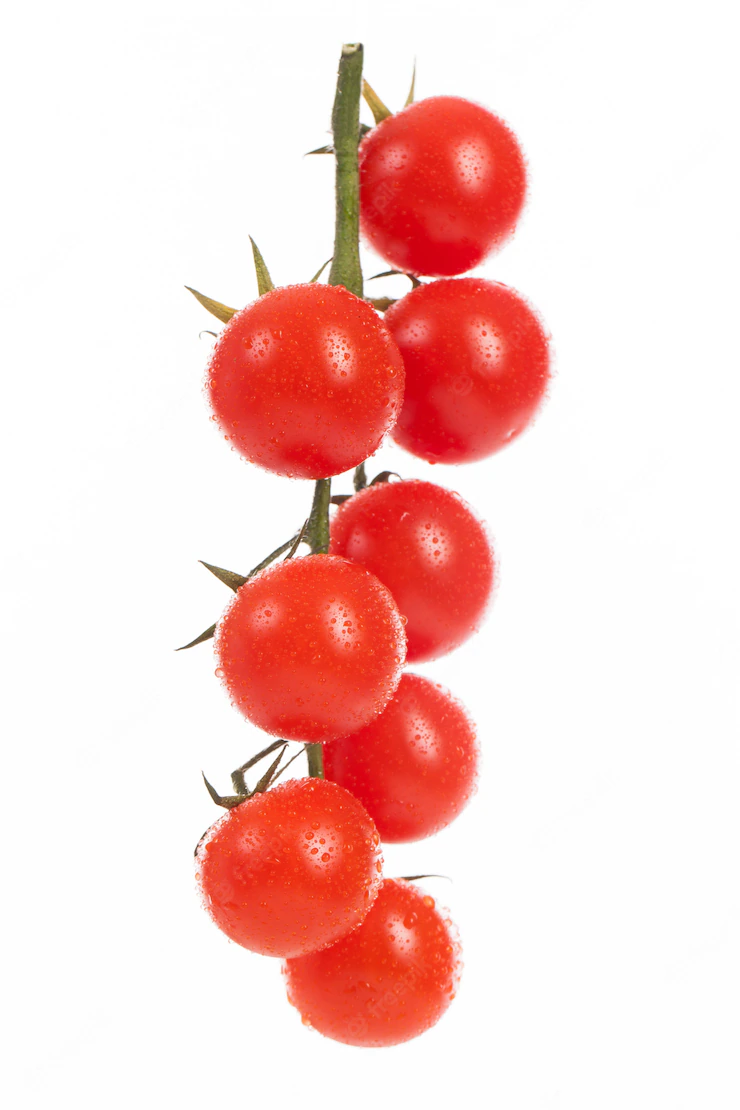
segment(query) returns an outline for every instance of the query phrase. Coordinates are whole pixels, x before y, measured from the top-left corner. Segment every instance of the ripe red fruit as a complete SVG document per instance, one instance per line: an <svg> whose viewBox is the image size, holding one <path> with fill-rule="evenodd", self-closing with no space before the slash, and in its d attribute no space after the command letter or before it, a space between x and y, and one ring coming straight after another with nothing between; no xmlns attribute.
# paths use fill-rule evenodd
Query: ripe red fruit
<svg viewBox="0 0 740 1110"><path fill-rule="evenodd" d="M316 479L338 474L356 466L373 452L395 422L403 396L403 364L386 327L371 306L339 285L308 284L279 288L260 297L229 320L214 349L208 373L208 391L213 412L227 439L246 459L276 473L293 477Z"/></svg>
<svg viewBox="0 0 740 1110"><path fill-rule="evenodd" d="M383 713L358 733L324 745L324 768L326 778L341 784L361 801L373 819L383 842L402 842L418 840L431 835L448 825L465 807L476 786L478 753L474 727L464 707L444 688L418 675L406 673L402 677L398 689Z"/></svg>
<svg viewBox="0 0 740 1110"><path fill-rule="evenodd" d="M296 779L252 797L224 814L203 838L196 851L197 876L208 912L227 937L255 952L278 957L301 956L335 942L364 920L380 887L382 864L377 830L361 803L342 787L323 779Z"/></svg>
<svg viewBox="0 0 740 1110"><path fill-rule="evenodd" d="M407 662L432 660L456 648L477 630L494 587L494 554L484 528L462 497L430 482L412 480L372 485L341 504L332 521L330 549L333 554L342 555L366 567L388 587L406 620Z"/></svg>
<svg viewBox="0 0 740 1110"><path fill-rule="evenodd" d="M505 285L475 278L455 280L443 280L419 287L390 307L384 318L402 353L406 369L405 400L392 438L408 451L431 462L462 463L484 458L508 444L531 423L544 397L549 379L549 339L534 310L515 292Z"/></svg>
<svg viewBox="0 0 740 1110"><path fill-rule="evenodd" d="M285 561L265 570L239 588L215 635L219 670L234 704L247 718L263 730L291 740L324 741L362 728L384 708L397 686L405 656L405 638L400 614L390 592L366 568L330 555L314 555Z"/></svg>
<svg viewBox="0 0 740 1110"><path fill-rule="evenodd" d="M454 276L477 266L512 233L525 199L526 175L524 158L515 136L502 121L485 108L462 98L443 96L425 99L382 121L367 134L360 146L360 182L361 230L368 243L395 268L412 273L433 276Z"/></svg>
<svg viewBox="0 0 740 1110"><path fill-rule="evenodd" d="M285 960L284 971L289 1001L300 1011L304 1022L336 1041L358 1046L381 1047L406 1042L427 1030L439 1020L456 994L461 968L461 954L453 924L435 908L433 899L403 880L385 879L371 910L360 927L329 948L301 958Z"/></svg>

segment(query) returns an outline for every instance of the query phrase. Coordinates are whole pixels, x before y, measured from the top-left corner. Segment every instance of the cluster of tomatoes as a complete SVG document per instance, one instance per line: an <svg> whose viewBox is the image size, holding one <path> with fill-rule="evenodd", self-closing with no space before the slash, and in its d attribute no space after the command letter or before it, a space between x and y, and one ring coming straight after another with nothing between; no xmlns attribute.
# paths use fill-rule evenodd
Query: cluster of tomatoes
<svg viewBox="0 0 740 1110"><path fill-rule="evenodd" d="M492 596L497 570L485 526L460 496L428 481L396 480L386 472L366 486L363 464L388 434L409 453L432 462L461 463L482 458L505 446L529 424L543 399L549 375L548 339L536 314L512 288L479 278L459 277L501 244L514 229L525 195L525 162L514 134L492 113L461 98L437 97L412 104L367 132L359 145L360 218L364 238L395 270L412 277L413 289L384 312L339 285L308 283L269 290L229 319L210 360L207 388L214 417L229 443L249 461L281 475L316 480L318 495L308 524L246 579L212 567L237 592L214 632L219 674L234 705L249 721L278 739L233 775L234 795L214 798L227 808L196 849L198 882L212 919L230 939L253 951L283 959L289 997L307 1024L346 1044L381 1046L408 1040L436 1023L454 996L460 971L460 948L452 924L410 880L383 878L381 842L415 841L438 832L459 814L475 789L478 751L474 726L462 705L446 690L403 666L439 658L457 647L477 630ZM328 513L327 478L358 468L353 496L335 496L327 543L317 513ZM276 784L290 741L307 746L310 775ZM252 792L244 776L259 757L277 755ZM296 557L301 541L311 543L311 555Z"/></svg>

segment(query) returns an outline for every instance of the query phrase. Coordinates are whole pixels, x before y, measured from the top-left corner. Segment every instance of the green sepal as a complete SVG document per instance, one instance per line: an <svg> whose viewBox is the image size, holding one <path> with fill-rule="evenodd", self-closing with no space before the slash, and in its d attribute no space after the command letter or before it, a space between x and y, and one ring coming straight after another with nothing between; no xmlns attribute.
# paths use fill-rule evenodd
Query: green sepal
<svg viewBox="0 0 740 1110"><path fill-rule="evenodd" d="M280 748L284 748L286 741L282 739L278 739L249 759L241 766L234 771L231 776L232 784L236 793L248 794L249 792L244 779L245 772L268 755Z"/></svg>
<svg viewBox="0 0 740 1110"><path fill-rule="evenodd" d="M248 578L240 574L207 563L201 560L198 561L224 584L235 592L243 585L247 582Z"/></svg>
<svg viewBox="0 0 740 1110"><path fill-rule="evenodd" d="M414 275L405 271L391 269L377 274L367 279L369 281L391 276L403 276L409 279L413 288L416 288L423 283Z"/></svg>
<svg viewBox="0 0 740 1110"><path fill-rule="evenodd" d="M309 283L316 283L326 268L333 260L333 258L330 258L323 264L310 280Z"/></svg>
<svg viewBox="0 0 740 1110"><path fill-rule="evenodd" d="M252 794L265 792L270 786L287 747L287 741L281 748L276 758L259 780L251 793Z"/></svg>
<svg viewBox="0 0 740 1110"><path fill-rule="evenodd" d="M304 541L308 527L310 518L306 518L302 527L295 539L286 556L284 561L291 560L295 555L301 543Z"/></svg>
<svg viewBox="0 0 740 1110"><path fill-rule="evenodd" d="M396 302L397 298L382 297L380 298L366 298L366 302L372 305L378 312L384 312L392 305Z"/></svg>
<svg viewBox="0 0 740 1110"><path fill-rule="evenodd" d="M185 650L204 642L214 637L217 625L215 622L210 627L189 643L174 650L179 651Z"/></svg>
<svg viewBox="0 0 740 1110"><path fill-rule="evenodd" d="M450 876L433 873L429 873L425 874L403 876L399 877L403 881L411 882L431 878L435 878L444 879L450 882L453 881Z"/></svg>
<svg viewBox="0 0 740 1110"><path fill-rule="evenodd" d="M380 98L367 81L363 77L362 84L362 93L365 100L373 115L376 125L393 114Z"/></svg>
<svg viewBox="0 0 740 1110"><path fill-rule="evenodd" d="M199 302L208 311L223 323L227 323L239 310L225 305L217 301L202 294L191 287L184 286Z"/></svg>
<svg viewBox="0 0 740 1110"><path fill-rule="evenodd" d="M410 88L404 107L407 107L413 103L414 103L416 70L416 61L414 61L412 73L412 79Z"/></svg>
<svg viewBox="0 0 740 1110"><path fill-rule="evenodd" d="M306 153L304 156L331 154L335 154L336 152L333 144L329 144L316 148ZM359 142L363 139L368 132L372 130L371 126L364 123L359 123Z"/></svg>
<svg viewBox="0 0 740 1110"><path fill-rule="evenodd" d="M224 808L231 809L236 807L246 800L247 796L239 794L230 796L220 796L202 772L202 777L210 796L215 803Z"/></svg>
<svg viewBox="0 0 740 1110"><path fill-rule="evenodd" d="M260 296L275 289L275 286L272 280L262 255L252 237L250 237L258 286L258 292Z"/></svg>

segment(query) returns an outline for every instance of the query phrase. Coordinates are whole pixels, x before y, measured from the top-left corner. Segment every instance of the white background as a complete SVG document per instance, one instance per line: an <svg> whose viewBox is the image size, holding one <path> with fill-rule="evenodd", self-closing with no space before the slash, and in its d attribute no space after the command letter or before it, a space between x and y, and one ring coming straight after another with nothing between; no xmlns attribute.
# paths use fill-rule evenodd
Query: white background
<svg viewBox="0 0 740 1110"><path fill-rule="evenodd" d="M739 1017L737 675L738 256L734 12L729 2L542 0L271 3L128 0L117 3L17 4L4 20L3 328L3 677L6 681L3 782L6 992L11 998L10 1068L2 1072L7 1106L91 1108L299 1105L306 1108L490 1106L510 1110L737 1110ZM193 888L191 848L215 814L198 777L202 766L217 784L260 743L219 689L210 647L172 652L217 617L229 594L195 562L199 557L244 572L305 516L311 489L258 472L230 454L210 423L200 392L212 321L182 288L186 282L234 306L256 295L246 235L255 236L278 283L306 280L331 253L333 161L300 155L325 141L340 43L364 40L367 77L392 108L402 104L416 56L419 94L455 93L486 103L516 128L530 160L531 200L515 239L481 271L518 288L540 308L553 334L558 376L537 427L499 456L462 469L431 468L387 446L376 464L455 487L489 520L501 560L501 590L485 631L454 655L422 669L457 692L478 720L485 761L480 795L456 825L433 840L387 850L387 872L441 871L455 879L427 886L453 912L465 944L465 984L442 1024L415 1042L386 1051L352 1050L305 1030L284 997L278 965L231 946L203 915ZM384 267L366 255L366 274Z"/></svg>

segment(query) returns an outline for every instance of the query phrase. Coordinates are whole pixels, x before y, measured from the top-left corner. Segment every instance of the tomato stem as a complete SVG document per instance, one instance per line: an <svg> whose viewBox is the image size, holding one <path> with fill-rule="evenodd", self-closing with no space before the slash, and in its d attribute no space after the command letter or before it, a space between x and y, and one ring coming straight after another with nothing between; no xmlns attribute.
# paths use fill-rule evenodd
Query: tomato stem
<svg viewBox="0 0 740 1110"><path fill-rule="evenodd" d="M313 777L324 778L323 747L321 743L306 743L305 746L308 764L309 777Z"/></svg>
<svg viewBox="0 0 740 1110"><path fill-rule="evenodd" d="M327 554L329 549L329 508L331 501L331 478L316 480L311 511L305 531L305 537L310 545L312 554Z"/></svg>
<svg viewBox="0 0 740 1110"><path fill-rule="evenodd" d="M249 759L231 774L231 779L234 790L237 794L241 793L246 795L248 792L245 781L245 772L261 760L286 744L286 740L278 739Z"/></svg>
<svg viewBox="0 0 740 1110"><path fill-rule="evenodd" d="M363 281L359 255L359 170L358 166L359 116L362 82L363 52L362 44L345 44L342 48L332 118L333 144L336 160L336 208L334 253L329 278L329 284L343 286L360 298L363 294Z"/></svg>
<svg viewBox="0 0 740 1110"><path fill-rule="evenodd" d="M355 470L353 478L353 483L355 492L359 492L367 486L367 479L365 467L365 463L363 461Z"/></svg>
<svg viewBox="0 0 740 1110"><path fill-rule="evenodd" d="M360 131L359 117L362 83L363 49L362 44L344 44L341 54L332 116L333 144L336 160L336 208L334 253L329 278L329 284L343 286L358 297L363 296L363 280L359 254L359 183L358 150ZM312 554L326 554L329 549L329 509L331 502L331 478L316 480L311 511L305 530ZM306 743L309 777L324 778L323 749L321 743ZM362 488L366 483L364 463L355 471L355 488ZM246 767L236 773L238 782L242 773Z"/></svg>

